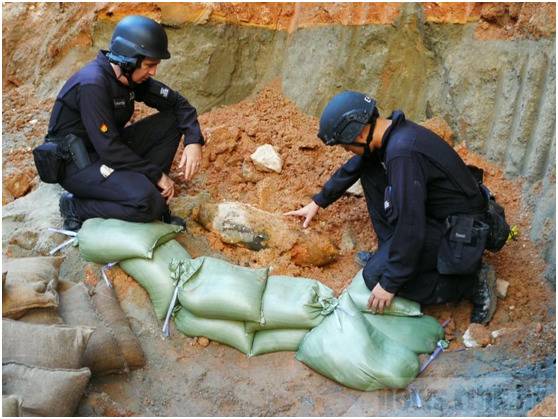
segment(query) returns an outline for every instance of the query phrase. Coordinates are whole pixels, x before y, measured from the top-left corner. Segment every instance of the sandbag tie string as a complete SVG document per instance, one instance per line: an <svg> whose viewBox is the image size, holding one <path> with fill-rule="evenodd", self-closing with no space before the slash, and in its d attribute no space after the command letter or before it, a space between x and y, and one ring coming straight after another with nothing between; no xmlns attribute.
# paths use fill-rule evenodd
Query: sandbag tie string
<svg viewBox="0 0 558 419"><path fill-rule="evenodd" d="M419 375L438 357L443 351L449 347L449 342L446 340L439 340L436 345L436 349L435 350L428 359L420 368L418 375Z"/></svg>
<svg viewBox="0 0 558 419"><path fill-rule="evenodd" d="M333 312L338 306L339 302L337 298L335 297L330 297L326 298L320 298L319 303L322 308L320 312L321 315L326 316Z"/></svg>
<svg viewBox="0 0 558 419"><path fill-rule="evenodd" d="M106 273L107 271L119 263L120 262L114 261L116 262L111 262L101 267L101 274L106 284L109 288L113 288L113 287Z"/></svg>
<svg viewBox="0 0 558 419"><path fill-rule="evenodd" d="M50 251L49 250L49 255L52 256L57 252L70 245L71 244L77 245L77 232L76 232L69 230L59 229L50 227L49 226L48 231L59 233L70 237L70 238L54 248Z"/></svg>
<svg viewBox="0 0 558 419"><path fill-rule="evenodd" d="M171 301L169 305L163 326L162 331L164 337L170 337L170 320L172 316L176 311L175 308L179 290L180 287L193 277L193 276L199 269L203 263L203 259L196 263L192 263L192 260L179 260L172 258L169 264L170 277L175 287Z"/></svg>

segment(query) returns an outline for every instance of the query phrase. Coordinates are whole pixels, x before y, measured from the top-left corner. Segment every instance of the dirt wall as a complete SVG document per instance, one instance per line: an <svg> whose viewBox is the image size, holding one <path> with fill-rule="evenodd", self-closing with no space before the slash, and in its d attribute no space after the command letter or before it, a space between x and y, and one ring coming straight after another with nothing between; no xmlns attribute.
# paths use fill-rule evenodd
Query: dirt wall
<svg viewBox="0 0 558 419"><path fill-rule="evenodd" d="M182 91L201 113L219 105L235 103L254 93L275 78L281 79L283 92L307 114L318 115L330 96L346 88L369 92L377 98L382 115L401 107L411 119L421 121L434 116L443 117L453 130L456 139L500 165L509 177L524 176L524 208L534 214L530 236L541 243L541 248L554 266L555 164L555 4L549 3L222 3L3 3L3 77L4 89L30 83L39 99L53 98L66 79L93 56L98 49L107 47L116 21L129 14L144 14L159 20L167 27L173 59L161 64L159 78Z"/></svg>

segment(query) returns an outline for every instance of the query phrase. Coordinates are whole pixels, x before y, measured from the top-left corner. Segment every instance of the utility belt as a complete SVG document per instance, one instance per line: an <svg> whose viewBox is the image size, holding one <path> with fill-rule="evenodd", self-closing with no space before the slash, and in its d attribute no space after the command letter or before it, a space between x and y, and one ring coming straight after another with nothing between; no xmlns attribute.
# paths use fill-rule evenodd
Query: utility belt
<svg viewBox="0 0 558 419"><path fill-rule="evenodd" d="M72 160L77 167L80 170L92 164L83 139L71 133L63 137L57 137L49 136L45 137L45 142L34 149L33 154L36 167L40 178L43 182L50 183L59 183L64 179L66 164Z"/></svg>
<svg viewBox="0 0 558 419"><path fill-rule="evenodd" d="M494 197L485 185L481 183L480 187L487 204L487 210L481 214L458 214L448 216L444 222L444 230L438 253L437 268L440 274L461 275L475 274L479 268L484 249L494 252L499 251L506 243L510 230L509 226L506 221L504 209L497 203Z"/></svg>

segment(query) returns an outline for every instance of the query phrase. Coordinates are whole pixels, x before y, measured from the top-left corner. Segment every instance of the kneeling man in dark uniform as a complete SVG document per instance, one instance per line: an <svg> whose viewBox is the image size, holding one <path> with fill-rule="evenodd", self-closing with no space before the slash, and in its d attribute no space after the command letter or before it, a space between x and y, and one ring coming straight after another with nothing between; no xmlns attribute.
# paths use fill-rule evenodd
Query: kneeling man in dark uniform
<svg viewBox="0 0 558 419"><path fill-rule="evenodd" d="M195 108L180 94L153 78L160 60L170 58L166 32L160 24L144 16L128 16L118 23L113 34L109 51L101 50L95 58L67 81L58 95L52 112L46 142L56 142L67 147L68 157L58 182L70 193L64 193L60 200L60 210L64 220L64 229L78 231L83 221L93 217L114 218L136 222L148 222L157 220L184 225L183 220L170 214L167 204L174 195L174 183L168 175L182 135L185 147L180 164L185 180L190 180L199 168L201 161L201 148L204 143ZM133 114L136 100L160 111L131 125L126 126Z"/></svg>
<svg viewBox="0 0 558 419"><path fill-rule="evenodd" d="M337 170L310 203L301 209L286 214L305 217L303 226L307 227L320 208L325 208L343 195L357 180L361 179L369 214L379 243L376 253L359 252L357 259L364 266L363 275L367 286L371 291L369 306L382 312L396 295L425 304L437 304L468 298L473 302L472 322L487 324L496 309L495 277L494 270L488 265L481 262L484 249L499 250L507 237L495 239L490 229L491 205L497 205L477 174L482 171L467 166L452 147L431 131L406 119L402 111L396 111L387 119L379 118L375 100L361 93L348 91L336 95L322 112L318 137L327 145L339 145L356 154Z"/></svg>

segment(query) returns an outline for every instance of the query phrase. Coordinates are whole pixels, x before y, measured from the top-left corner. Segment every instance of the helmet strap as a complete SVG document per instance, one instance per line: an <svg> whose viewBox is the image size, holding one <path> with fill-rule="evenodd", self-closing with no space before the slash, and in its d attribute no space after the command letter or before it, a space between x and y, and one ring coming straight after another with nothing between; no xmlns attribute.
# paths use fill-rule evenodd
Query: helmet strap
<svg viewBox="0 0 558 419"><path fill-rule="evenodd" d="M374 108L369 120L370 128L367 136L365 149L364 150L363 157L366 158L370 158L372 154L372 152L370 149L370 145L372 141L375 128L377 119L379 115L377 108L374 105Z"/></svg>

